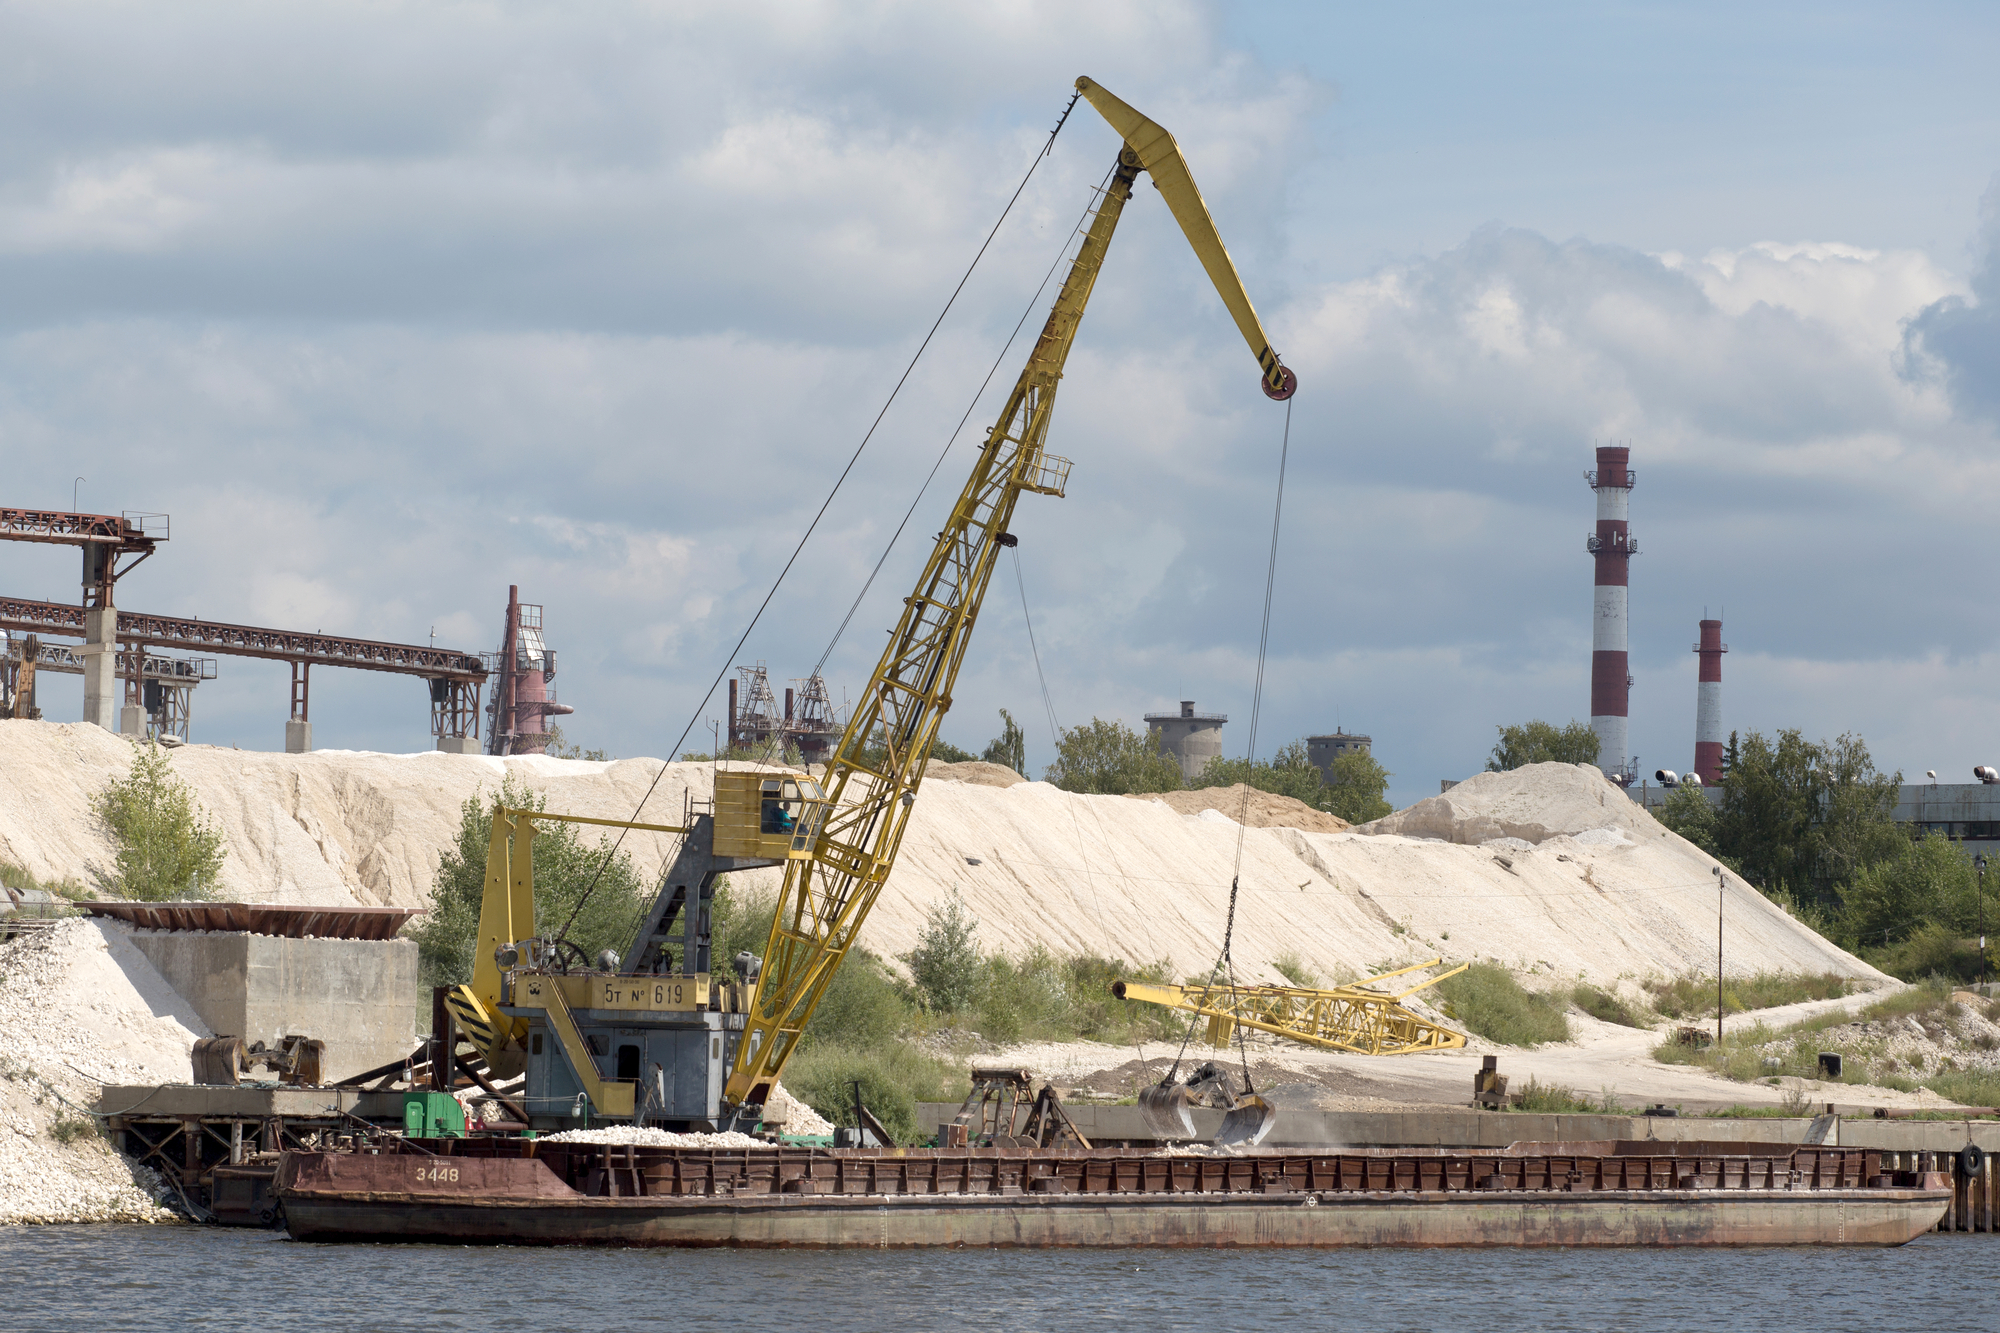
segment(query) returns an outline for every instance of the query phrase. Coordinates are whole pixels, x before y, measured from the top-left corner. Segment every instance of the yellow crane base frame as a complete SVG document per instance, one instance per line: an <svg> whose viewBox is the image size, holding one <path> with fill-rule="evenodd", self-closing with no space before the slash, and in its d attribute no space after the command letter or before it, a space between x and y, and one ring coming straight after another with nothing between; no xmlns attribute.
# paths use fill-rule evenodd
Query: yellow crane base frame
<svg viewBox="0 0 2000 1333"><path fill-rule="evenodd" d="M1420 1017L1399 1002L1408 996L1468 969L1466 963L1395 994L1366 988L1437 965L1442 959L1435 959L1330 990L1272 986L1177 986L1119 980L1112 985L1115 996L1194 1012L1210 1018L1209 1038L1216 1045L1226 1044L1235 1023L1325 1049L1372 1055L1400 1055L1465 1047L1465 1036Z"/></svg>

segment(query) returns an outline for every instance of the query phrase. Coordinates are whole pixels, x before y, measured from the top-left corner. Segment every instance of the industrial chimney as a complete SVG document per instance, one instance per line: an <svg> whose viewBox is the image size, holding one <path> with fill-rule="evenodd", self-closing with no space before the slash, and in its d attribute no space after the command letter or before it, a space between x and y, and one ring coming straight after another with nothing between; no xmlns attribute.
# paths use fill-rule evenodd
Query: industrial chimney
<svg viewBox="0 0 2000 1333"><path fill-rule="evenodd" d="M1693 650L1699 655L1699 662L1694 769L1705 784L1714 785L1720 782L1723 754L1723 727L1721 715L1721 655L1729 650L1721 640L1722 622L1718 619L1704 619L1699 622L1700 640Z"/></svg>
<svg viewBox="0 0 2000 1333"><path fill-rule="evenodd" d="M1600 742L1599 767L1623 786L1636 777L1636 766L1628 749L1628 611L1629 557L1639 550L1629 534L1629 496L1636 477L1629 467L1629 447L1609 446L1596 448L1597 468L1585 474L1597 500L1596 528L1585 543L1595 563L1591 696L1591 725Z"/></svg>

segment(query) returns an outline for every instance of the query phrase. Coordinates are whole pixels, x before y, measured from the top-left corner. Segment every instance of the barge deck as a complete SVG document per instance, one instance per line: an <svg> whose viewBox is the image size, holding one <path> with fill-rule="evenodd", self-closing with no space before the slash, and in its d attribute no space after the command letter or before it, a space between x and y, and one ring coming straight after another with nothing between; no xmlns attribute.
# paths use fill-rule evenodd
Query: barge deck
<svg viewBox="0 0 2000 1333"><path fill-rule="evenodd" d="M290 1152L281 1160L275 1188L294 1239L683 1247L1158 1247L1900 1245L1937 1226L1952 1194L1937 1172L1883 1172L1880 1153L1767 1144L1628 1142L1514 1145L1504 1150L1357 1150L1223 1155L1009 1149L698 1149L503 1140L404 1140L397 1152Z"/></svg>

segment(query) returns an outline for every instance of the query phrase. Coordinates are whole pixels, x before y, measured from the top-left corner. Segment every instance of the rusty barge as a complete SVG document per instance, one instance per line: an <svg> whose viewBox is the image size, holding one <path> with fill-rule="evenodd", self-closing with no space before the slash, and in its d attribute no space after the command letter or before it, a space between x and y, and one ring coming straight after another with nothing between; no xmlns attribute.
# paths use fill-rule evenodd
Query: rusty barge
<svg viewBox="0 0 2000 1333"><path fill-rule="evenodd" d="M1936 1227L1952 1195L1941 1173L1883 1171L1882 1153L1753 1143L1612 1142L1514 1145L1500 1150L1359 1150L1211 1155L1021 1149L699 1149L504 1140L405 1140L395 1152L287 1152L274 1182L290 1235L301 1241L411 1241L583 1246L880 1248L957 1247L1350 1247L1901 1245Z"/></svg>

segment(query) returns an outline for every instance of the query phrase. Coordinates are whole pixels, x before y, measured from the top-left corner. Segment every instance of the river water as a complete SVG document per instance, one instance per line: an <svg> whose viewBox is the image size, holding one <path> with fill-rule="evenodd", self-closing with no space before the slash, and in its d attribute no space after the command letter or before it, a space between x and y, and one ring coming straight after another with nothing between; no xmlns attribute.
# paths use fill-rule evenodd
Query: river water
<svg viewBox="0 0 2000 1333"><path fill-rule="evenodd" d="M0 1227L0 1329L31 1333L190 1329L518 1333L740 1328L789 1333L915 1330L1070 1330L1369 1329L1648 1330L1846 1330L1939 1333L2000 1328L2000 1237L1929 1235L1902 1249L1431 1251L691 1251L305 1245L268 1232L182 1226Z"/></svg>

